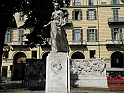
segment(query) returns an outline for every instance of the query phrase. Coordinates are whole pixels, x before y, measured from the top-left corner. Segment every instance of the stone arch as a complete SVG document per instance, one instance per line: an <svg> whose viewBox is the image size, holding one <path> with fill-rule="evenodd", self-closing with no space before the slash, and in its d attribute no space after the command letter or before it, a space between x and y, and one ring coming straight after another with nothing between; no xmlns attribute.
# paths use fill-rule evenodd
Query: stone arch
<svg viewBox="0 0 124 93"><path fill-rule="evenodd" d="M111 67L114 68L123 68L124 67L123 64L123 53L119 51L115 51L117 52L113 52L111 55Z"/></svg>
<svg viewBox="0 0 124 93"><path fill-rule="evenodd" d="M48 50L46 53L45 51L42 55L42 59L46 61L46 58L50 52Z"/></svg>
<svg viewBox="0 0 124 93"><path fill-rule="evenodd" d="M12 80L20 80L24 79L24 64L26 63L26 59L27 57L25 53L23 52L16 52L13 57L13 61L12 72Z"/></svg>
<svg viewBox="0 0 124 93"><path fill-rule="evenodd" d="M13 59L14 58L16 54L20 52L25 54L27 59L28 57L28 55L23 51L17 51L13 53L11 57Z"/></svg>
<svg viewBox="0 0 124 93"><path fill-rule="evenodd" d="M73 53L72 52L71 59L85 59L85 57L83 53L78 51L77 51Z"/></svg>

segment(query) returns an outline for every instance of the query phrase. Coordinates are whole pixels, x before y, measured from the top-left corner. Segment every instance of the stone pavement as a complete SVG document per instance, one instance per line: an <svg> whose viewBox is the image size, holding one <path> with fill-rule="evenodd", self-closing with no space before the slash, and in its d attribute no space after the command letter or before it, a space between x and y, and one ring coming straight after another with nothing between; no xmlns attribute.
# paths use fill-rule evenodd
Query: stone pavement
<svg viewBox="0 0 124 93"><path fill-rule="evenodd" d="M124 92L112 91L91 91L77 90L72 90L71 93L124 93ZM45 93L45 91L44 90L34 91L26 90L21 91L9 92L7 93ZM2 93L6 93L8 92L4 92Z"/></svg>

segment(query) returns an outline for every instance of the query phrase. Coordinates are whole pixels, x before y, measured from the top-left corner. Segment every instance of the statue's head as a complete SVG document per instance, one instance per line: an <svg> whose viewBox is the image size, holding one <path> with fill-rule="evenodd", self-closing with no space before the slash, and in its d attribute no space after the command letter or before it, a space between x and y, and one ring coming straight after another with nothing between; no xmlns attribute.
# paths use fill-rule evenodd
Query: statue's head
<svg viewBox="0 0 124 93"><path fill-rule="evenodd" d="M54 9L56 10L60 8L60 7L59 3L55 2L54 5Z"/></svg>

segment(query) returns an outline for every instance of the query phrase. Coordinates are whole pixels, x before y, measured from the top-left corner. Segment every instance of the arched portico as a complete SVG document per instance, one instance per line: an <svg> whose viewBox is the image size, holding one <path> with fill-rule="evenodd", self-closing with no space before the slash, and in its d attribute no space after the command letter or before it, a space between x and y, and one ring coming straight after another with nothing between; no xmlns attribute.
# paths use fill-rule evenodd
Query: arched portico
<svg viewBox="0 0 124 93"><path fill-rule="evenodd" d="M24 65L26 62L26 58L27 58L25 53L21 52L17 52L14 56L13 58L13 62L12 73L12 80L22 80L24 77Z"/></svg>
<svg viewBox="0 0 124 93"><path fill-rule="evenodd" d="M46 61L46 59L48 55L50 52L45 52L44 54L43 52L42 59Z"/></svg>
<svg viewBox="0 0 124 93"><path fill-rule="evenodd" d="M76 52L75 52L71 55L71 59L85 59L85 57L83 53L78 51Z"/></svg>
<svg viewBox="0 0 124 93"><path fill-rule="evenodd" d="M124 67L123 64L123 53L118 51L114 52L113 52L111 56L111 67L114 68L123 68Z"/></svg>

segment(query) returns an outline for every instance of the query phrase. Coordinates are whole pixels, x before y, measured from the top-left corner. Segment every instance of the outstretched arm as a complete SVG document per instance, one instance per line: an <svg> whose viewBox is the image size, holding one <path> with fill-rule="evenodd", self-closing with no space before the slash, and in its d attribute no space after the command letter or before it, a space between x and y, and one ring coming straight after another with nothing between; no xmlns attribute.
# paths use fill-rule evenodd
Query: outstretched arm
<svg viewBox="0 0 124 93"><path fill-rule="evenodd" d="M51 24L52 21L49 22L49 23L43 26L44 27L46 27Z"/></svg>

